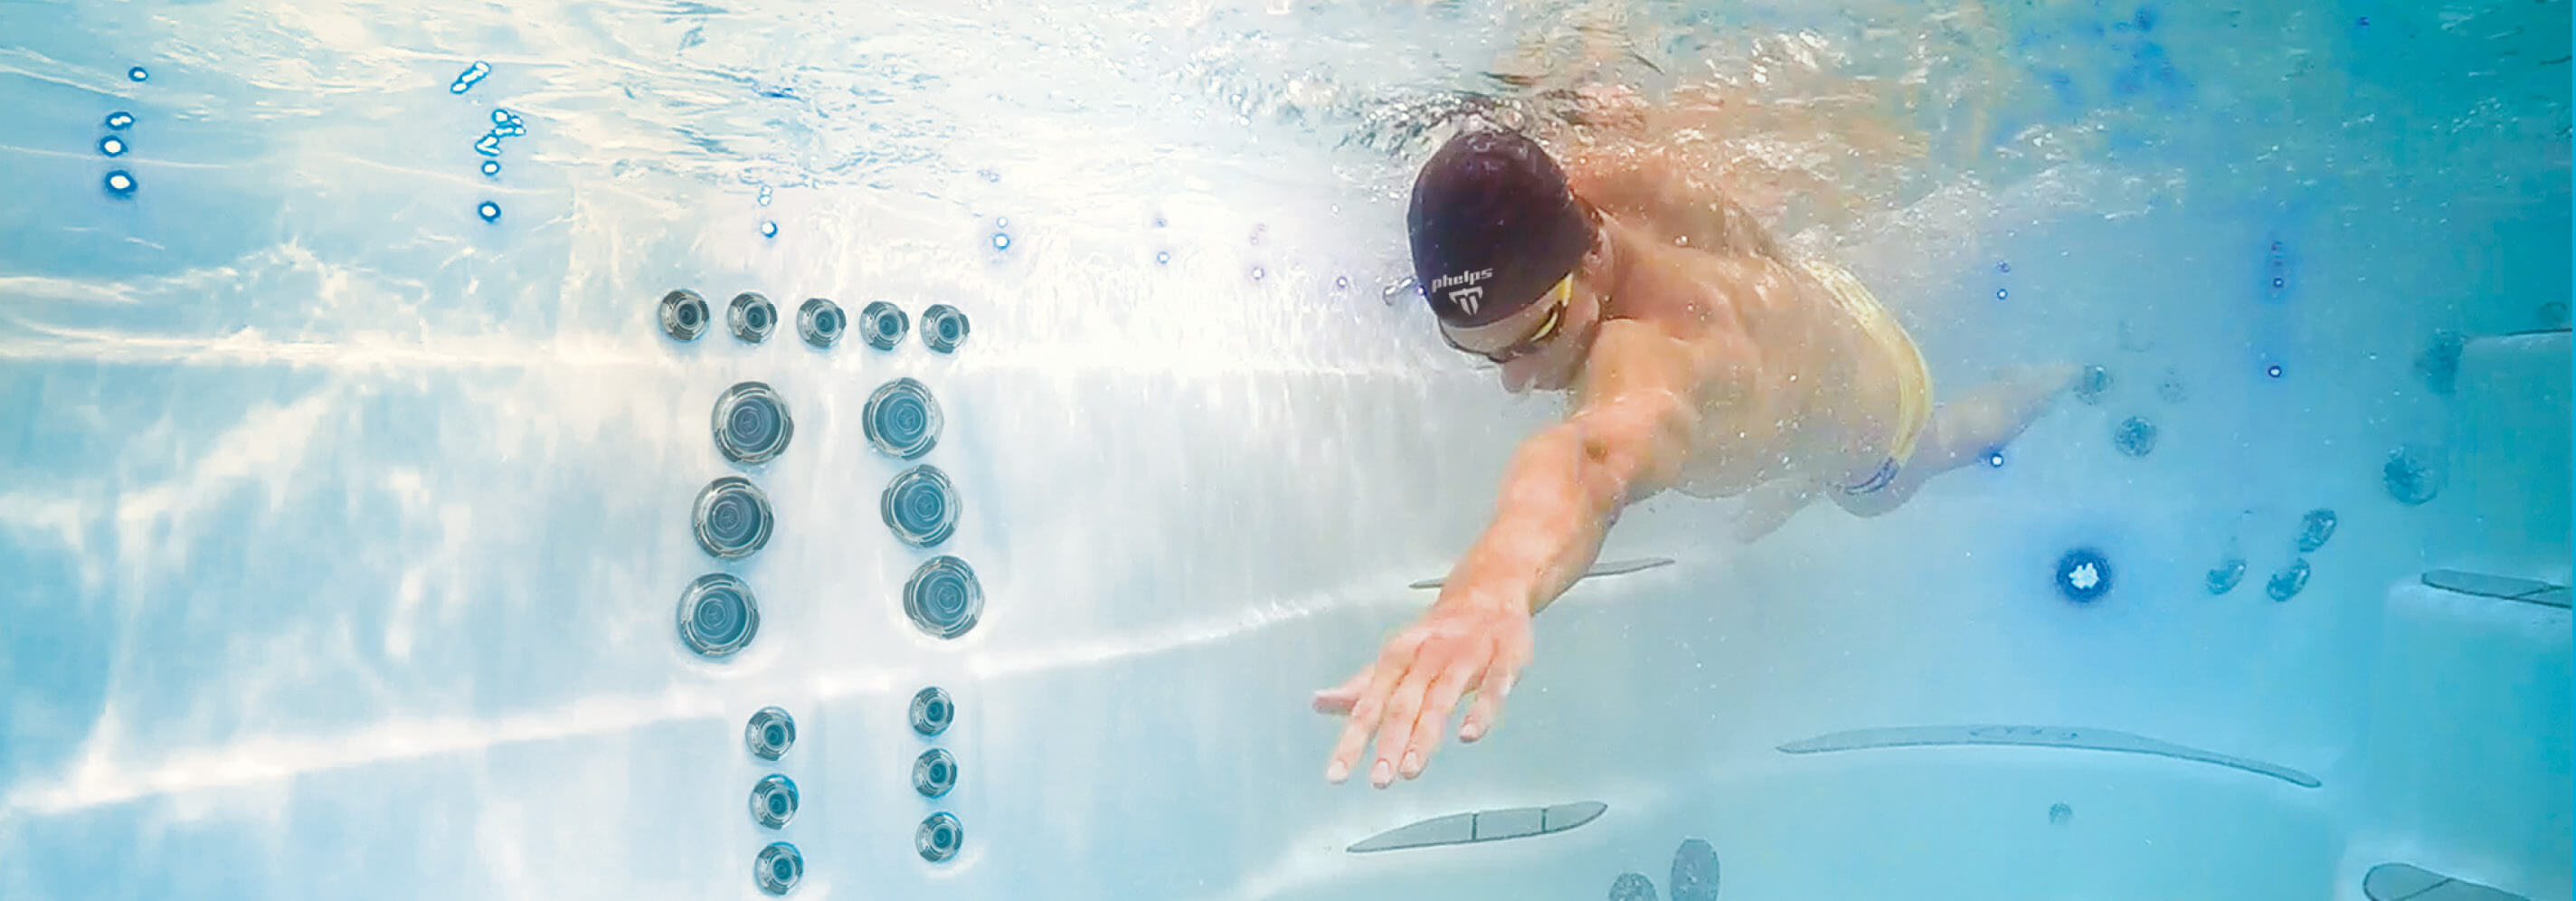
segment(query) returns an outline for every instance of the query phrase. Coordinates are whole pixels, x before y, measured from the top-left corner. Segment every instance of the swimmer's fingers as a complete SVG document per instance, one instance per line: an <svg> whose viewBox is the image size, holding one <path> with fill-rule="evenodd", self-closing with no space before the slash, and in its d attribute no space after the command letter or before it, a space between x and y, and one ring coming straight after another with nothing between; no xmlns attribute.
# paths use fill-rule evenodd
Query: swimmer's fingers
<svg viewBox="0 0 2576 901"><path fill-rule="evenodd" d="M1418 716L1438 714L1424 710L1424 703L1431 690L1433 681L1446 671L1447 657L1455 653L1449 642L1424 642L1421 651L1414 655L1406 674L1385 701L1385 714L1378 726L1377 758L1371 769L1371 784L1379 789L1390 785L1399 771L1418 773L1422 763L1422 756L1410 747Z"/></svg>
<svg viewBox="0 0 2576 901"><path fill-rule="evenodd" d="M1482 678L1460 730L1459 737L1462 743L1474 743L1486 736L1498 725L1507 688L1491 677L1489 667L1489 675Z"/></svg>
<svg viewBox="0 0 2576 901"><path fill-rule="evenodd" d="M1341 685L1316 692L1312 701L1314 710L1319 713L1329 715L1349 714L1368 685L1374 669L1372 665L1362 667L1354 676Z"/></svg>
<svg viewBox="0 0 2576 901"><path fill-rule="evenodd" d="M1338 784L1348 779L1352 768L1377 730L1387 698L1395 689L1397 682L1409 667L1420 640L1410 633L1406 633L1388 644L1378 661L1363 671L1368 674L1367 685L1353 701L1348 722L1337 744L1327 771L1327 780Z"/></svg>
<svg viewBox="0 0 2576 901"><path fill-rule="evenodd" d="M1477 680L1475 698L1460 731L1461 742L1477 742L1498 727L1504 703L1530 658L1531 648L1525 643L1508 644L1497 653L1492 663Z"/></svg>
<svg viewBox="0 0 2576 901"><path fill-rule="evenodd" d="M1462 694L1489 665L1491 656L1490 647L1480 644L1460 649L1453 659L1428 686L1427 700L1411 724L1408 746L1400 772L1407 779L1419 778L1441 743L1441 731L1458 705Z"/></svg>

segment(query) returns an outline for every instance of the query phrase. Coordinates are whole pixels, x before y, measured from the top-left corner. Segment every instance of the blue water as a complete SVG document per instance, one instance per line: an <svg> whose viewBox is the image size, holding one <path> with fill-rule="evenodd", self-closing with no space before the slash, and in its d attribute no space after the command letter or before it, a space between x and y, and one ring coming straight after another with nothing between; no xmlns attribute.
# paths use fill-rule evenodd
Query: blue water
<svg viewBox="0 0 2576 901"><path fill-rule="evenodd" d="M2076 720L2294 767L2325 785L2295 799L2351 848L2314 897L2358 898L2358 869L2389 853L2538 898L2568 898L2570 837L2570 787L2566 619L2505 622L2403 593L2421 570L2447 565L2567 582L2567 438L2565 346L2476 339L2566 326L2571 246L2568 4L1747 3L659 4L509 5L0 4L0 590L0 898L757 897L751 862L774 839L800 848L803 897L1367 897L1339 848L1392 826L1456 811L1608 798L1607 836L1638 798L1769 765L1776 745L1846 728ZM1492 72L1573 71L1599 46L1598 74L1650 92L1717 84L1759 111L1704 145L1792 247L1842 260L1898 312L1948 387L2010 364L2060 360L2105 367L2095 403L2066 399L2007 451L1878 520L1813 509L1760 545L1726 543L1729 503L1658 497L1624 519L1604 557L1667 556L1681 564L1590 588L1542 618L1534 688L1502 732L1389 794L1322 784L1332 726L1303 707L1419 608L1404 583L1442 574L1481 524L1512 442L1559 411L1553 400L1509 398L1439 341L1407 289L1401 204L1439 112L1469 93L1516 98ZM708 571L740 574L759 595L760 632L732 658L698 659L675 634L674 602ZM1688 836L1649 841L1497 857L1530 892L1594 898ZM774 504L774 535L741 563L701 551L687 505L723 476L753 478ZM746 380L774 386L796 428L774 461L728 461L709 434L716 399ZM904 581L940 554L971 565L981 615L961 637L931 638L905 613ZM945 424L918 461L879 452L861 412L878 388L906 376L927 385ZM880 513L884 487L924 463L954 482L953 533L931 548L898 540ZM2445 487L2420 507L2391 497L2385 461L2402 446L2433 460ZM798 746L772 765L743 750L745 720L773 703L794 714ZM1728 898L1764 898L1764 873L1844 868L1820 850L1730 869ZM772 771L793 779L801 806L781 830L754 823L747 792ZM666 337L657 305L675 287L701 292L714 318L694 342ZM858 333L816 348L794 326L807 297L832 298ZM2470 336L2453 391L2433 391L2420 363L2443 331ZM2054 568L2079 548L2101 556L2111 587L2070 601ZM756 345L728 333L728 303L761 291L780 322ZM925 686L955 693L955 727L924 737L904 712ZM932 802L910 780L931 747L956 754L957 786ZM925 861L915 831L939 811L963 824L958 856ZM880 300L907 314L903 339L882 351L865 340ZM924 342L942 303L972 324L953 349ZM2300 553L2303 515L2335 510L2332 540ZM2221 596L2203 587L2231 559L2243 581ZM2118 885L2068 884L2065 896L2128 897ZM2066 828L2123 821L2089 802Z"/></svg>

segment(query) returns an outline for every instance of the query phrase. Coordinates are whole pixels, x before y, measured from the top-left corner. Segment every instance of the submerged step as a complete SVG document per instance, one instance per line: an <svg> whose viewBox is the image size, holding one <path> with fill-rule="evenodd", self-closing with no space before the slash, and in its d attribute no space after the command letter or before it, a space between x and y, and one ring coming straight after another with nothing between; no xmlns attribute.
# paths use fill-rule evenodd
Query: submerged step
<svg viewBox="0 0 2576 901"><path fill-rule="evenodd" d="M2568 587L2531 579L2457 570L2442 569L2425 572L2420 578L2423 585L2457 593L2564 608L2570 608L2570 591Z"/></svg>
<svg viewBox="0 0 2576 901"><path fill-rule="evenodd" d="M2369 869L2364 880L2365 895L2372 901L2530 901L2523 896L2438 874L2410 864L2384 863Z"/></svg>
<svg viewBox="0 0 2576 901"><path fill-rule="evenodd" d="M1587 579L1625 574L1670 565L1676 562L1669 558L1649 557L1596 563L1575 580L1578 582ZM1413 582L1407 587L1415 589L1430 589L1442 587L1445 583L1445 578L1433 578Z"/></svg>
<svg viewBox="0 0 2576 901"><path fill-rule="evenodd" d="M1606 812L1607 804L1595 800L1542 807L1517 807L1456 814L1424 820L1389 830L1349 846L1348 853L1363 853L1505 840L1561 832L1587 824Z"/></svg>

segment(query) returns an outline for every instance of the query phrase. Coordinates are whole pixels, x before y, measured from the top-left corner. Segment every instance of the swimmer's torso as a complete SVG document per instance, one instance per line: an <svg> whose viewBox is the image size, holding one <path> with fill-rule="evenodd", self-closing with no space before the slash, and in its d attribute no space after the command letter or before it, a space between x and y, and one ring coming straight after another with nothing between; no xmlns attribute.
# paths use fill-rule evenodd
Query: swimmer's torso
<svg viewBox="0 0 2576 901"><path fill-rule="evenodd" d="M1685 346L1700 420L1675 488L1699 497L1729 497L1776 478L1838 481L1855 471L1867 472L1888 455L1900 402L1897 362L1807 270L1768 253L1714 251L1672 244L1673 235L1650 222L1634 224L1665 239L1636 249L1631 270L1606 308L1604 329L1646 327ZM1612 345L1598 344L1586 372L1618 362L1599 358Z"/></svg>

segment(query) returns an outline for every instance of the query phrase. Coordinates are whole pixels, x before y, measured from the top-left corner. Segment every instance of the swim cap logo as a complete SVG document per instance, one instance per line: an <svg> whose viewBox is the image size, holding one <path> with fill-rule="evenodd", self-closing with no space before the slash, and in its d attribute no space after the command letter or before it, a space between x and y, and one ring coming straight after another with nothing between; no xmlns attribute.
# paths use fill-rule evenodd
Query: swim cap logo
<svg viewBox="0 0 2576 901"><path fill-rule="evenodd" d="M1484 289L1475 283L1494 277L1494 269L1488 268L1444 276L1434 281L1430 288L1435 291L1446 290L1450 300L1465 315L1472 316L1476 314L1481 302ZM1454 287L1458 290L1447 290Z"/></svg>

